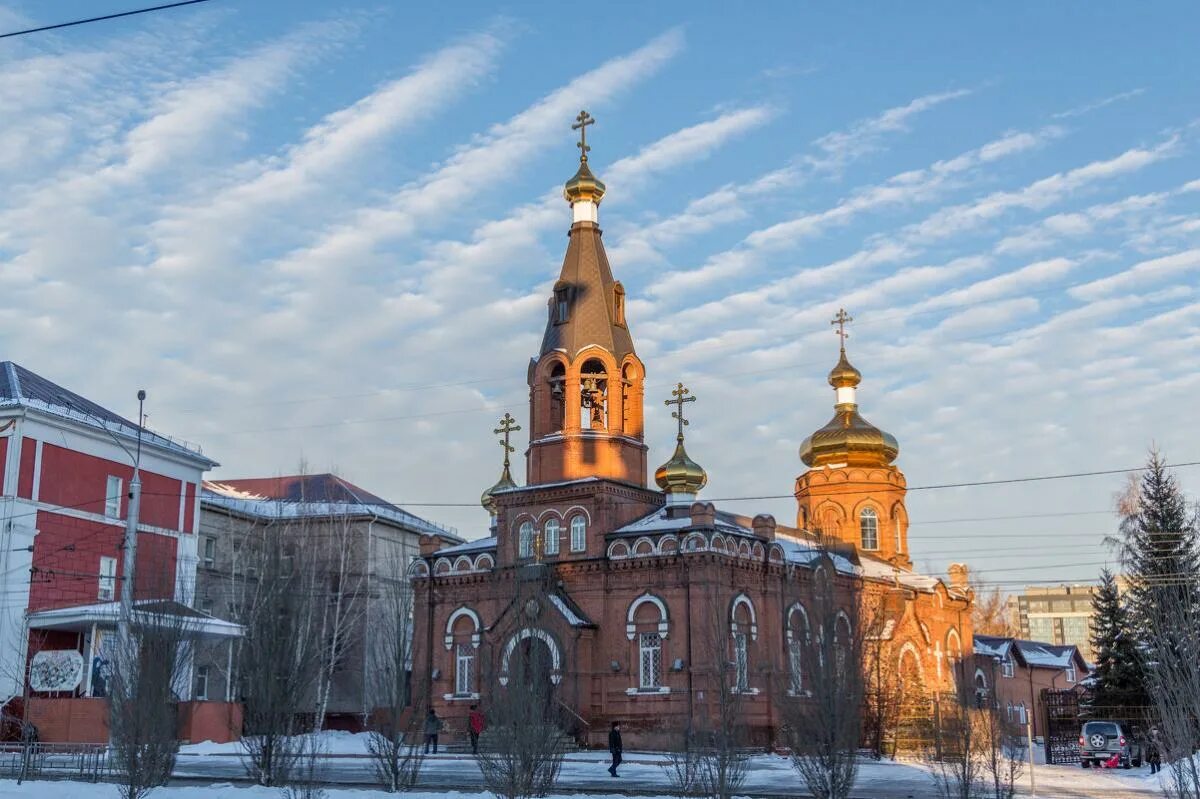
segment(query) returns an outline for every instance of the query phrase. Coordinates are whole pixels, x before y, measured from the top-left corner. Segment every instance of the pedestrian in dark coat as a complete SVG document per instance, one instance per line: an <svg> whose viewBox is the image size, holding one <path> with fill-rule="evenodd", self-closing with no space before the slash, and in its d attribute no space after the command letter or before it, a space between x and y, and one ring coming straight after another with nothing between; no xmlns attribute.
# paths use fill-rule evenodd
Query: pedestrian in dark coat
<svg viewBox="0 0 1200 799"><path fill-rule="evenodd" d="M622 761L623 746L619 722L613 721L609 735L609 749L612 759L609 771L613 778L618 777L617 770Z"/></svg>
<svg viewBox="0 0 1200 799"><path fill-rule="evenodd" d="M1152 731L1147 743L1146 760L1150 767L1151 774L1155 774L1159 772L1161 767L1161 754L1159 744L1159 738L1157 729Z"/></svg>
<svg viewBox="0 0 1200 799"><path fill-rule="evenodd" d="M471 705L470 712L468 719L468 730L473 754L477 754L479 737L485 727L485 718L482 712L478 710L478 705Z"/></svg>
<svg viewBox="0 0 1200 799"><path fill-rule="evenodd" d="M430 708L425 719L423 728L424 734L424 753L429 755L431 745L433 754L437 754L438 744L438 735L442 726L442 721L436 714L434 710Z"/></svg>

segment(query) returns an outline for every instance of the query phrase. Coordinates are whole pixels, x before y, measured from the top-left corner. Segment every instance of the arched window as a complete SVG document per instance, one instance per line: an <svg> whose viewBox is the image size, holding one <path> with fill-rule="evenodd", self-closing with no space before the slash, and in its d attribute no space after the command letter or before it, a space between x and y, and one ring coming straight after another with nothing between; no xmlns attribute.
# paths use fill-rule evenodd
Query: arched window
<svg viewBox="0 0 1200 799"><path fill-rule="evenodd" d="M559 549L560 521L555 518L548 519L544 526L544 554L549 555L558 555Z"/></svg>
<svg viewBox="0 0 1200 799"><path fill-rule="evenodd" d="M733 663L735 671L735 689L740 692L750 691L749 680L749 653L748 649L749 639L757 637L757 629L756 616L753 605L745 594L739 594L732 603L730 621L733 655Z"/></svg>
<svg viewBox="0 0 1200 799"><path fill-rule="evenodd" d="M656 689L662 685L662 636L656 632L644 632L639 634L639 686L640 690Z"/></svg>
<svg viewBox="0 0 1200 799"><path fill-rule="evenodd" d="M627 612L626 634L630 641L636 641L638 661L638 691L657 692L663 685L663 643L668 634L669 628L667 606L661 599L651 593L644 593L632 602Z"/></svg>
<svg viewBox="0 0 1200 799"><path fill-rule="evenodd" d="M876 512L871 508L864 508L860 515L860 523L861 543L863 550L877 550L879 547L878 528L878 518Z"/></svg>
<svg viewBox="0 0 1200 799"><path fill-rule="evenodd" d="M519 558L531 558L533 555L533 548L534 528L532 522L526 521L520 524L518 538L518 554Z"/></svg>
<svg viewBox="0 0 1200 799"><path fill-rule="evenodd" d="M801 604L797 603L788 608L785 624L789 678L789 691L794 695L800 694L803 689L803 659L806 647L810 644L809 624L806 612Z"/></svg>
<svg viewBox="0 0 1200 799"><path fill-rule="evenodd" d="M583 552L586 548L586 518L581 514L572 517L570 528L571 540L571 552Z"/></svg>
<svg viewBox="0 0 1200 799"><path fill-rule="evenodd" d="M454 695L459 696L479 696L475 689L476 681L476 656L481 637L481 624L478 614L468 607L464 606L454 611L447 621L445 636L446 649L452 651L454 656Z"/></svg>

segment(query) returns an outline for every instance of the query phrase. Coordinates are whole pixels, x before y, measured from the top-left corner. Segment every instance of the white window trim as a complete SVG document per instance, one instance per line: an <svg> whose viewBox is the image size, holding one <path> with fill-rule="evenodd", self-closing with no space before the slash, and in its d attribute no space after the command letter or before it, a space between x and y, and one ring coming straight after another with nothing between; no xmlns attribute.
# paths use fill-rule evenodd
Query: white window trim
<svg viewBox="0 0 1200 799"><path fill-rule="evenodd" d="M1015 674L1015 663L1010 657L1001 661L1002 675L1005 678L1014 678Z"/></svg>
<svg viewBox="0 0 1200 799"><path fill-rule="evenodd" d="M1067 683L1076 683L1076 670L1074 666L1072 665L1065 668L1066 678Z"/></svg>
<svg viewBox="0 0 1200 799"><path fill-rule="evenodd" d="M460 643L455 650L455 696L471 695L473 685L476 656L475 658L475 647L468 643ZM467 663L464 676L464 662Z"/></svg>
<svg viewBox="0 0 1200 799"><path fill-rule="evenodd" d="M552 518L547 520L543 526L543 550L545 555L558 555L560 542L561 530L561 523L557 518Z"/></svg>
<svg viewBox="0 0 1200 799"><path fill-rule="evenodd" d="M97 598L106 601L111 601L116 599L117 558L113 557L101 556L99 570L99 581L97 591ZM105 569L106 565L111 565L111 569ZM107 586L107 594L105 590Z"/></svg>
<svg viewBox="0 0 1200 799"><path fill-rule="evenodd" d="M879 522L879 515L873 508L867 507L862 510L859 515L860 535L860 540L862 544L862 548L867 551L878 551L880 547ZM871 524L873 536L872 546L868 546L865 535L865 527L864 523L867 519L871 519Z"/></svg>
<svg viewBox="0 0 1200 799"><path fill-rule="evenodd" d="M106 490L105 497L104 516L108 518L120 518L121 501L124 491L124 480L118 476L112 475L108 475L106 479Z"/></svg>
<svg viewBox="0 0 1200 799"><path fill-rule="evenodd" d="M193 700L208 701L209 687L210 678L208 665L203 665L196 668L196 682L198 683L203 680L204 689L203 692L193 689Z"/></svg>
<svg viewBox="0 0 1200 799"><path fill-rule="evenodd" d="M571 536L571 541L570 552L582 552L586 550L586 542L587 520L582 514L578 514L572 517L570 524ZM575 534L578 532L578 540Z"/></svg>
<svg viewBox="0 0 1200 799"><path fill-rule="evenodd" d="M536 534L536 529L531 521L525 520L518 525L518 557L522 559L528 559L533 557L533 539Z"/></svg>
<svg viewBox="0 0 1200 799"><path fill-rule="evenodd" d="M663 638L658 632L643 632L638 634L639 691L651 691L656 692L662 685L663 673ZM653 661L653 652L657 652L657 674L648 673L646 666L648 652ZM658 636L657 646L646 646L647 636ZM654 682L648 682L648 676L654 678Z"/></svg>

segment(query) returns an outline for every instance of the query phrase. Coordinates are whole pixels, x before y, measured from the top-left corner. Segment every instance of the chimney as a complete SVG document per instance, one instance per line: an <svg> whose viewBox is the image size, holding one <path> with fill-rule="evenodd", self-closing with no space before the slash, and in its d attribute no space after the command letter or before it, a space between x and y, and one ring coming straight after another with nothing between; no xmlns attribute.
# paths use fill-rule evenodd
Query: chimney
<svg viewBox="0 0 1200 799"><path fill-rule="evenodd" d="M752 528L755 536L770 541L775 540L776 521L773 515L767 514L759 514L754 517L752 521Z"/></svg>
<svg viewBox="0 0 1200 799"><path fill-rule="evenodd" d="M434 554L441 548L441 541L437 536L425 534L420 537L419 547L420 555L424 557Z"/></svg>
<svg viewBox="0 0 1200 799"><path fill-rule="evenodd" d="M690 513L692 526L697 527L713 527L715 524L715 508L713 504L709 502L704 502L696 501L690 507Z"/></svg>
<svg viewBox="0 0 1200 799"><path fill-rule="evenodd" d="M969 588L969 571L967 565L960 563L955 563L948 566L948 571L950 586L955 589L966 590Z"/></svg>

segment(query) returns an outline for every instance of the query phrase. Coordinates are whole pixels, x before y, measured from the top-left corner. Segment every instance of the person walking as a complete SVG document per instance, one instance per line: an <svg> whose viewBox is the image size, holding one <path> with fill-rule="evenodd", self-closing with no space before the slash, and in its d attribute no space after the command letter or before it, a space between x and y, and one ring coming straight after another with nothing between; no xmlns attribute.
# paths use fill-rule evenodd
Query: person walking
<svg viewBox="0 0 1200 799"><path fill-rule="evenodd" d="M438 735L442 726L442 721L436 714L435 710L430 707L424 722L424 753L429 755L431 744L433 754L437 754L438 748Z"/></svg>
<svg viewBox="0 0 1200 799"><path fill-rule="evenodd" d="M617 770L622 761L623 746L619 722L613 720L609 735L609 750L612 758L612 762L608 770L613 778L618 777Z"/></svg>
<svg viewBox="0 0 1200 799"><path fill-rule="evenodd" d="M1152 729L1147 745L1146 760L1150 767L1150 774L1156 774L1160 771L1161 765L1161 754L1159 744L1159 737L1157 729Z"/></svg>
<svg viewBox="0 0 1200 799"><path fill-rule="evenodd" d="M479 738L485 727L485 721L484 714L478 710L478 706L474 704L470 706L470 712L468 718L468 730L473 754L478 754L478 744Z"/></svg>

